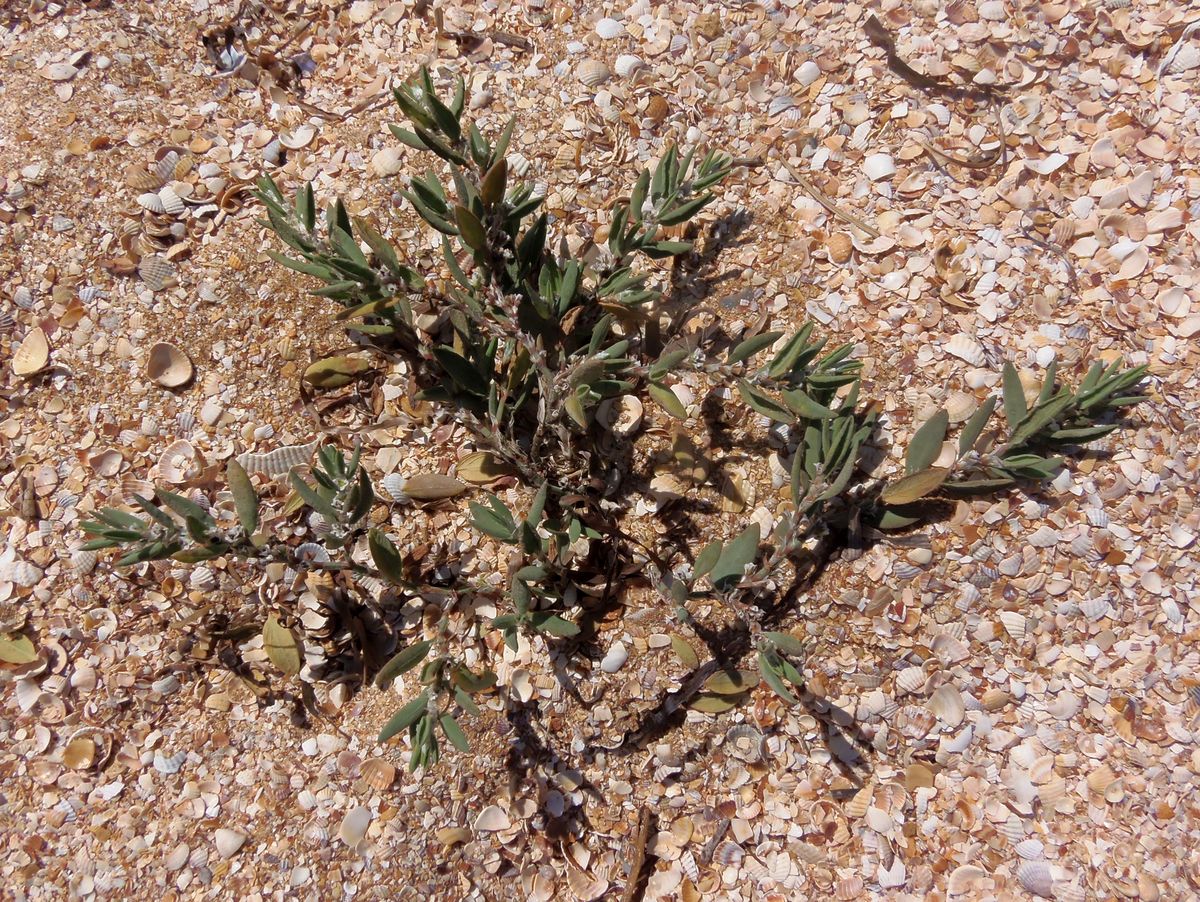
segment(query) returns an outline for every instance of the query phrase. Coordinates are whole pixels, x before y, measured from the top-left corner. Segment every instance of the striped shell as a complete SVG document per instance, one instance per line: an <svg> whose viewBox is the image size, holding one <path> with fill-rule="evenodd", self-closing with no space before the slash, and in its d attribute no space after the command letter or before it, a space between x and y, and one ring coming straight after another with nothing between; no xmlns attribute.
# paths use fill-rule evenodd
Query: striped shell
<svg viewBox="0 0 1200 902"><path fill-rule="evenodd" d="M612 77L608 66L601 61L589 58L582 61L577 68L576 75L583 84L589 87L598 87Z"/></svg>
<svg viewBox="0 0 1200 902"><path fill-rule="evenodd" d="M315 441L308 444L285 446L264 454L246 452L235 458L249 474L257 473L272 477L287 473L294 467L307 463L316 449L320 441Z"/></svg>

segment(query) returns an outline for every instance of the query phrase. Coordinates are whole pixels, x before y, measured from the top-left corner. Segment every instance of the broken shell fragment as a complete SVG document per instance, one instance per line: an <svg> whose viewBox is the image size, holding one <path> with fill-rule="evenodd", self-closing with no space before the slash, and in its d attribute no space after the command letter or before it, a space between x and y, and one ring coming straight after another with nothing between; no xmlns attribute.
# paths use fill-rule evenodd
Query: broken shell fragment
<svg viewBox="0 0 1200 902"><path fill-rule="evenodd" d="M149 378L158 385L170 389L180 388L190 382L194 374L194 366L186 353L174 345L166 342L160 342L152 346L146 366L146 371Z"/></svg>
<svg viewBox="0 0 1200 902"><path fill-rule="evenodd" d="M49 347L47 337L44 331L39 327L30 331L23 340L14 354L12 360L12 368L15 375L22 376L31 376L41 371L47 366L49 359Z"/></svg>
<svg viewBox="0 0 1200 902"><path fill-rule="evenodd" d="M598 418L601 424L615 435L623 438L627 438L637 432L643 421L644 410L643 403L634 395L626 395L619 398L609 399L601 403L598 410Z"/></svg>

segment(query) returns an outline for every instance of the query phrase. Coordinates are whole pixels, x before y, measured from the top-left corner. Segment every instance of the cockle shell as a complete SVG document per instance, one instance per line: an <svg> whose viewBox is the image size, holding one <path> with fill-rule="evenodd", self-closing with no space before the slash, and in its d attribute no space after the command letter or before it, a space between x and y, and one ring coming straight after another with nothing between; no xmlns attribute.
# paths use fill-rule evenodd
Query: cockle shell
<svg viewBox="0 0 1200 902"><path fill-rule="evenodd" d="M294 467L307 463L318 446L319 440L306 444L281 447L264 454L246 452L235 458L249 474L257 473L272 477L287 473Z"/></svg>
<svg viewBox="0 0 1200 902"><path fill-rule="evenodd" d="M624 54L617 57L614 63L614 69L617 75L622 78L630 78L640 70L644 64L640 57L629 54Z"/></svg>
<svg viewBox="0 0 1200 902"><path fill-rule="evenodd" d="M595 26L595 31L598 36L605 40L613 39L625 33L625 26L619 21L609 17L599 19Z"/></svg>
<svg viewBox="0 0 1200 902"><path fill-rule="evenodd" d="M178 440L170 445L163 453L159 460L158 469L159 476L168 483L178 485L196 477L201 472L201 465L196 450L192 444L184 440Z"/></svg>
<svg viewBox="0 0 1200 902"><path fill-rule="evenodd" d="M946 352L975 366L980 366L984 363L986 358L983 348L976 342L963 333L957 333L944 343L943 348Z"/></svg>
<svg viewBox="0 0 1200 902"><path fill-rule="evenodd" d="M147 376L158 385L171 389L182 387L192 380L194 373L194 367L188 355L175 345L167 342L158 342L151 349L146 365Z"/></svg>
<svg viewBox="0 0 1200 902"><path fill-rule="evenodd" d="M11 364L13 373L19 376L28 376L36 374L47 366L49 359L49 347L46 333L39 327L31 330L22 341L13 355Z"/></svg>
<svg viewBox="0 0 1200 902"><path fill-rule="evenodd" d="M579 80L588 87L597 87L607 81L611 75L609 67L601 61L589 58L582 61L577 68L576 73Z"/></svg>

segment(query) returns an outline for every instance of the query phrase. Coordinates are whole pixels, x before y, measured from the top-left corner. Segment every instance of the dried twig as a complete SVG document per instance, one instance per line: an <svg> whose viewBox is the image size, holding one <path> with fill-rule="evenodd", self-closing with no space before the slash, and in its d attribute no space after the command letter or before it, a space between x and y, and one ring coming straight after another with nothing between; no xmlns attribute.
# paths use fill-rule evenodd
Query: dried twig
<svg viewBox="0 0 1200 902"><path fill-rule="evenodd" d="M803 189L824 208L833 215L855 226L865 232L873 238L879 238L881 233L857 217L841 209L835 202L822 192L794 167L785 159L781 161L794 179L794 183Z"/></svg>

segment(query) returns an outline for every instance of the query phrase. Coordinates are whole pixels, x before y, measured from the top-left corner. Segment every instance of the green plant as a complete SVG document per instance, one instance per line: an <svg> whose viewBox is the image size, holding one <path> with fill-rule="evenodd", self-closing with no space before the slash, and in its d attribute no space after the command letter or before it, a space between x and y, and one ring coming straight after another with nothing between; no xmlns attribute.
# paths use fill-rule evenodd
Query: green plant
<svg viewBox="0 0 1200 902"><path fill-rule="evenodd" d="M516 474L532 498L523 517L494 494L468 501L473 528L508 551L501 584L464 575L444 585L434 583L373 518L376 495L356 450L350 457L325 446L309 483L295 470L277 522L305 511L324 552L269 534L252 480L234 463L226 471L230 499L209 504L161 490L162 508L136 498L141 514L108 508L86 525L92 548L122 547L121 566L167 557L190 563L220 556L328 573L341 590L370 598L367 581L386 582L397 606L420 601L421 615L398 625L394 655L374 673L381 688L419 667L417 692L386 725L380 739L409 734L412 768L438 761L438 733L459 749L467 742L456 717L478 710L472 696L495 689L496 673L468 665L467 650L492 630L514 649L522 636L538 636L573 652L589 598L620 590L618 575L637 563L684 630L711 632L693 613L697 600L716 603L744 644L732 643L703 665L681 635L676 639L697 678L686 682L694 708L726 711L762 680L787 703L799 702L806 646L789 632L784 577L813 578L848 528L903 529L937 514L937 501L965 494L1000 491L1056 475L1070 449L1119 428L1112 414L1137 401L1145 367L1095 364L1073 390L1061 384L1052 365L1031 404L1012 365L1004 367L1002 397L987 399L947 447L950 417L939 411L916 432L907 450L903 476L884 484L867 480L861 460L878 427L879 409L862 399L861 364L849 343L829 350L809 323L794 332L750 330L733 340L719 334L674 337L679 312L665 291L668 273L644 267L694 249L677 231L716 199L712 191L734 168L728 156L666 150L656 166L642 170L628 196L615 201L607 238L570 253L530 185L512 179L506 154L515 122L490 141L465 118L465 87L459 78L449 99L439 99L428 70L395 94L410 128L391 128L398 140L441 161L449 179L432 170L411 179L404 195L424 222L441 234L444 270L411 266L376 226L335 201L320 215L311 184L290 203L270 178L259 187L269 226L295 254L272 258L325 284L314 292L338 302L351 337L361 351L407 362L419 397L454 411L496 465ZM779 506L769 536L755 521L698 549L665 540L649 548L622 529L628 498L612 490L629 458L614 457L596 413L605 399L651 398L672 418L696 417L673 388L685 371L710 389L728 389L770 424L790 480L790 502ZM347 354L317 360L304 374L312 389L335 392L377 375L370 358ZM291 631L295 610L273 611L262 628L268 652L285 673L301 670ZM429 476L412 497L437 502L466 489L452 478ZM498 611L486 624L472 613L482 599ZM989 427L998 406L1003 406L1007 428Z"/></svg>

